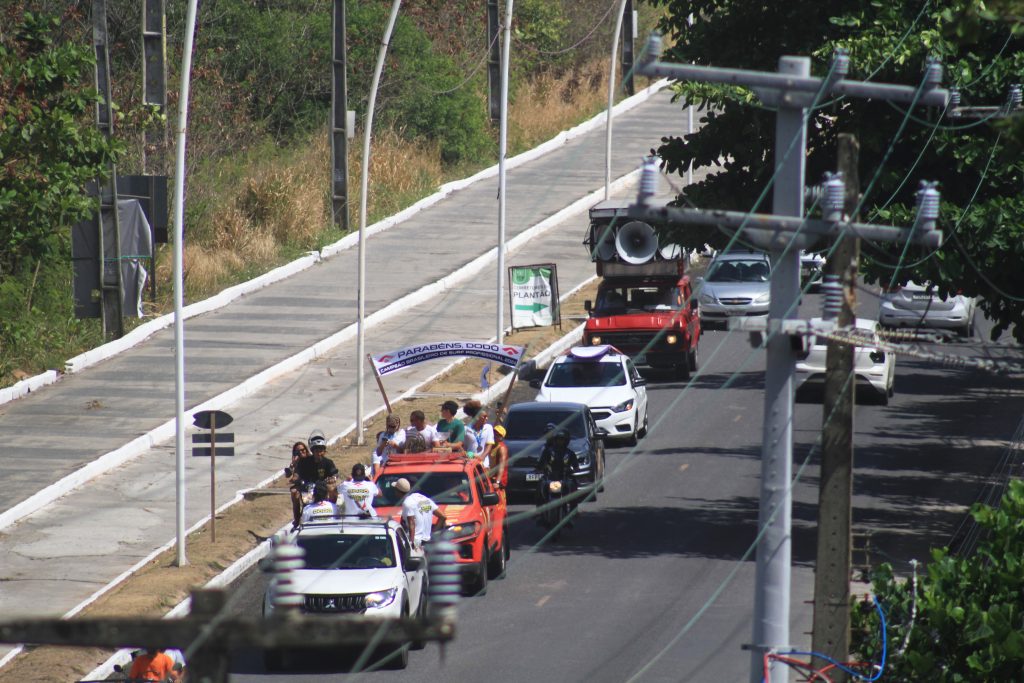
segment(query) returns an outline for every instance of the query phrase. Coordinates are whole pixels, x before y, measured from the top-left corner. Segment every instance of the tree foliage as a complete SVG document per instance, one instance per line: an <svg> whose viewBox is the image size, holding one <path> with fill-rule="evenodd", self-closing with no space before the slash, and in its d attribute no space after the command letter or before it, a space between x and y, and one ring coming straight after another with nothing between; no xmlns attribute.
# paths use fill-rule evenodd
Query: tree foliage
<svg viewBox="0 0 1024 683"><path fill-rule="evenodd" d="M53 37L60 27L58 18L27 13L12 31L0 33L0 277L11 275L42 260L68 258L69 228L73 223L90 214L96 203L85 195L85 183L103 174L121 148L119 144L103 137L91 123L92 107L99 99L91 85L92 52L87 45L54 42Z"/></svg>
<svg viewBox="0 0 1024 683"><path fill-rule="evenodd" d="M882 680L895 682L968 683L997 683L1024 680L1024 481L1013 479L998 508L977 504L971 512L983 535L976 552L971 557L955 557L946 550L935 550L926 574L914 582L895 576L890 565L883 565L873 578L873 591L887 615L888 662ZM882 654L881 627L873 606L853 611L852 648L863 661L879 662Z"/></svg>
<svg viewBox="0 0 1024 683"><path fill-rule="evenodd" d="M865 276L871 281L902 284L909 280L934 281L942 294L957 290L982 298L981 308L995 323L993 337L1012 327L1015 338L1024 342L1024 211L1024 159L998 122L943 118L940 111L863 100L826 98L811 115L808 128L807 182L817 183L824 171L835 169L836 134L854 132L860 141L860 176L865 198L861 219L909 226L913 219L916 190L920 180L938 180L942 194L940 226L947 234L946 244L935 252L912 246L904 257L902 246L868 241L863 247ZM1006 101L1008 89L1024 72L1024 40L1006 23L974 10L984 6L977 0L935 0L920 3L850 2L807 0L785 3L749 3L732 0L652 0L668 10L660 28L676 43L663 59L774 72L780 55L810 55L814 75L826 75L834 49L846 48L852 61L848 78L918 86L927 56L939 57L945 69L944 85L959 87L964 105L997 105ZM689 200L705 207L750 210L773 174L774 114L742 88L682 82L676 92L704 106L703 128L691 136L667 137L658 150L669 172L682 172L691 164L712 169L708 178L685 192ZM728 238L713 229L685 230L677 239L692 246L708 242L722 246ZM978 17L971 31L963 30L964 16ZM769 199L758 210L771 211Z"/></svg>

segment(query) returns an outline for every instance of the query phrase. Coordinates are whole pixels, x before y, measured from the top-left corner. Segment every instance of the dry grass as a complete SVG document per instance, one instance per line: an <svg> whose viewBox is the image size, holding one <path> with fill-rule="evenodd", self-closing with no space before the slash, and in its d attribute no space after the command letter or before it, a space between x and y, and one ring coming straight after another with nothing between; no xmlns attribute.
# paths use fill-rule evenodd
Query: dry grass
<svg viewBox="0 0 1024 683"><path fill-rule="evenodd" d="M197 173L192 183L196 199L208 207L189 229L191 237L185 249L186 299L198 300L287 261L300 251L314 249L341 236L332 226L329 178L330 155L327 137L320 130L289 149L264 147L233 162L219 162ZM558 75L546 74L523 84L510 108L509 145L513 153L531 148L602 110L607 102L607 63L599 62ZM395 213L435 191L444 182L469 174L493 162L484 158L474 167L444 169L436 143L407 140L399 129L380 129L373 138L367 209L369 223ZM362 156L361 131L350 142L349 179L350 220L353 227L359 223L360 183ZM163 249L158 260L157 276L164 296L154 311L160 313L170 310L171 250Z"/></svg>

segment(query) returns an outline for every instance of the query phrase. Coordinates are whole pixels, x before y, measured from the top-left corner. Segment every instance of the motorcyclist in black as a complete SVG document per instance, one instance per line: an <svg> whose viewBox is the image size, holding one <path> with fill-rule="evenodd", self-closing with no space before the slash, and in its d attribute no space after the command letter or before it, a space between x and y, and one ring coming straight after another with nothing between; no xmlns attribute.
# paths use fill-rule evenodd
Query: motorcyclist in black
<svg viewBox="0 0 1024 683"><path fill-rule="evenodd" d="M573 472L580 467L576 454L569 446L571 437L567 429L549 425L549 435L536 468L545 474L545 478L538 489L538 504L542 504L547 501L544 488L549 481L562 481L564 494L572 494L577 490L578 486ZM575 510L578 502L576 497L570 497L569 502L571 510Z"/></svg>
<svg viewBox="0 0 1024 683"><path fill-rule="evenodd" d="M337 479L338 469L331 459L326 457L326 438L318 431L312 434L309 439L309 452L299 453L297 459L293 460L293 466L286 469L286 475L290 477L293 508L293 526L297 526L300 520L302 504L301 494L306 485L322 482L326 485L328 493L328 499L335 503L337 499Z"/></svg>

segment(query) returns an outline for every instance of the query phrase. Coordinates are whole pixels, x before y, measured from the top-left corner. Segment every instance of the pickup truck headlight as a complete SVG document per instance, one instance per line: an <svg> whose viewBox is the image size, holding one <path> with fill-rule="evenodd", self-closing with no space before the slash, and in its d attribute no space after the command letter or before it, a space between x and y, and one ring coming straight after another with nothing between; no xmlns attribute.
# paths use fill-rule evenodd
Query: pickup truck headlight
<svg viewBox="0 0 1024 683"><path fill-rule="evenodd" d="M601 337L598 335L593 335L590 339L590 344L593 345L600 345L601 343Z"/></svg>
<svg viewBox="0 0 1024 683"><path fill-rule="evenodd" d="M678 341L678 336L675 334L668 334L665 338L666 343L672 345L676 344Z"/></svg>
<svg viewBox="0 0 1024 683"><path fill-rule="evenodd" d="M448 528L452 535L452 540L459 540L473 537L479 532L480 524L477 522L467 522L467 523L451 525Z"/></svg>
<svg viewBox="0 0 1024 683"><path fill-rule="evenodd" d="M631 410L634 405L634 399L629 399L613 407L612 411L617 413L621 412L625 412Z"/></svg>
<svg viewBox="0 0 1024 683"><path fill-rule="evenodd" d="M397 594L398 589L396 587L368 594L365 598L365 603L367 608L382 608L391 604L394 600Z"/></svg>
<svg viewBox="0 0 1024 683"><path fill-rule="evenodd" d="M755 303L766 303L770 301L770 292L766 292L756 297L754 300Z"/></svg>
<svg viewBox="0 0 1024 683"><path fill-rule="evenodd" d="M716 301L715 296L711 293L701 293L699 297L699 302L706 304L714 304Z"/></svg>

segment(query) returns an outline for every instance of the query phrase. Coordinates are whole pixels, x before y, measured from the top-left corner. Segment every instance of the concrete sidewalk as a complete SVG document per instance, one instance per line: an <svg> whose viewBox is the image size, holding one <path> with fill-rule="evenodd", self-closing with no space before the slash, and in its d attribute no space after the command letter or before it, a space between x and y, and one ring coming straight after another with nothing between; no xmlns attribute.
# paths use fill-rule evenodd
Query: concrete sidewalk
<svg viewBox="0 0 1024 683"><path fill-rule="evenodd" d="M355 370L362 365L354 356L355 339L335 338L333 350L291 371L280 370L274 380L240 392L238 386L354 323L356 250L348 250L306 271L186 323L186 403L190 408L219 396L235 418L236 458L218 462L218 501L229 501L238 491L275 476L288 456L290 443L319 427L331 437L347 431L354 422ZM0 596L5 616L64 615L174 537L174 441L154 446L6 529L0 536ZM0 510L10 509L44 487L141 438L173 419L173 334L168 330L108 361L0 408L0 472ZM495 263L481 257L495 246L497 203L494 182L477 182L368 241L367 314L403 300L394 316L367 329L367 351L399 347L420 340L493 338ZM604 128L599 128L509 173L508 234L525 243L509 255L508 264L556 262L563 293L594 275L582 245L589 193L603 188ZM665 91L616 118L613 177L629 173L662 136L682 133L680 108ZM209 513L208 461L188 463L187 524L197 524ZM437 372L430 364L386 378L389 395L397 396ZM526 231L577 201L578 212L543 230ZM468 268L477 273L466 281L451 277ZM368 405L378 403L371 381L367 384Z"/></svg>

